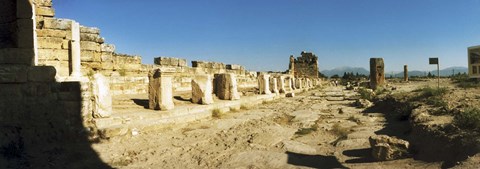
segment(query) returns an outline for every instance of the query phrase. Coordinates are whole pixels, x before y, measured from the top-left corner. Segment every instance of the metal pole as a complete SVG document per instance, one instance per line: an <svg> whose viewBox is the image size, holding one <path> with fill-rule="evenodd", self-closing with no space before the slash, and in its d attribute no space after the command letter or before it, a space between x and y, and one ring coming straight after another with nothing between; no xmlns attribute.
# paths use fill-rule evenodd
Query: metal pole
<svg viewBox="0 0 480 169"><path fill-rule="evenodd" d="M438 81L437 79L438 83L438 88L439 90L440 82L439 69L439 62L437 65L437 77Z"/></svg>

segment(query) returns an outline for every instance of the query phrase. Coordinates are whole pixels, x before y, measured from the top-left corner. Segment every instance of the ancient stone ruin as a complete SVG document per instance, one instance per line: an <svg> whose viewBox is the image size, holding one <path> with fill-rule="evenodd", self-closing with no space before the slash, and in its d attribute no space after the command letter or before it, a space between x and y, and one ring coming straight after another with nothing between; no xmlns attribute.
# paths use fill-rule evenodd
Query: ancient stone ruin
<svg viewBox="0 0 480 169"><path fill-rule="evenodd" d="M187 65L187 60L173 57L156 57L153 65L142 64L142 57L117 53L114 45L106 43L98 28L85 26L73 20L56 18L51 0L3 0L0 4L0 72L0 112L2 112L0 134L9 137L0 139L0 147L19 144L25 146L26 156L34 157L41 152L67 149L71 147L56 147L68 145L77 146L83 151L78 154L90 153L91 147L84 147L74 144L89 143L89 139L104 138L125 134L129 131L150 125L158 125L192 121L211 116L214 109L224 109L239 108L244 104L259 104L266 100L271 100L287 96L294 97L295 83L305 90L314 86L309 82L318 80L317 57L311 53L302 52L302 56L291 63L291 69L296 63L295 76L302 77L307 84L301 84L299 77L296 82L292 74L271 73L248 71L242 65L203 61L192 61L192 67ZM124 110L114 107L121 106L122 101L127 101L144 106L138 114L146 113L150 116L148 120L156 123L147 123L138 118L128 120L118 113ZM37 166L48 166L48 160L39 161ZM50 143L54 146L37 147ZM96 166L102 166L101 159ZM222 101L216 105L216 99ZM142 98L128 98L133 96ZM83 154L86 157L92 156Z"/></svg>
<svg viewBox="0 0 480 169"><path fill-rule="evenodd" d="M318 74L319 70L318 65L318 57L314 54L310 52L301 51L301 56L300 56L295 59L293 56L294 55L290 56L289 70L288 71L289 73L294 75L295 77L299 77L318 78Z"/></svg>
<svg viewBox="0 0 480 169"><path fill-rule="evenodd" d="M473 46L468 48L468 74L470 78L480 78L480 46Z"/></svg>
<svg viewBox="0 0 480 169"><path fill-rule="evenodd" d="M382 86L386 83L385 82L384 63L383 58L371 58L370 61L370 87L375 90L378 87Z"/></svg>

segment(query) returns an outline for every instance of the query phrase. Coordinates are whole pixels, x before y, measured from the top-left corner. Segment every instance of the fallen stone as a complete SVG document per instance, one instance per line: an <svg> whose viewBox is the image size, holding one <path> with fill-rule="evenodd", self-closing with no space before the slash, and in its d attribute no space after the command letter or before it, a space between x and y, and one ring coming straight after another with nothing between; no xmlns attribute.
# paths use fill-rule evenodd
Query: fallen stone
<svg viewBox="0 0 480 169"><path fill-rule="evenodd" d="M402 158L408 155L409 142L407 141L391 137L384 135L375 135L377 136L373 136L369 137L370 147L371 145L372 151L372 155L375 160L382 161L386 161L398 159Z"/></svg>
<svg viewBox="0 0 480 169"><path fill-rule="evenodd" d="M354 104L356 107L361 108L367 108L372 106L374 104L368 100L364 99L359 99L355 101Z"/></svg>
<svg viewBox="0 0 480 169"><path fill-rule="evenodd" d="M302 154L306 154L313 155L317 153L315 148L311 146L300 142L288 140L282 141L282 144L283 149L289 152L292 152Z"/></svg>
<svg viewBox="0 0 480 169"><path fill-rule="evenodd" d="M295 93L287 93L286 92L285 97L295 97Z"/></svg>

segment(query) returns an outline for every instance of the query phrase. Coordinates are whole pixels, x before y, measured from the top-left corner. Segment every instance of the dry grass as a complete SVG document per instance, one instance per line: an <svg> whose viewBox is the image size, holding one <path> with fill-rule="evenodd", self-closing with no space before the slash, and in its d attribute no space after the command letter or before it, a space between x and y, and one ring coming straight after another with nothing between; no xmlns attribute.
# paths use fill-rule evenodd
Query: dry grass
<svg viewBox="0 0 480 169"><path fill-rule="evenodd" d="M239 112L241 110L237 108L232 108L234 107L230 108L230 112L235 113Z"/></svg>
<svg viewBox="0 0 480 169"><path fill-rule="evenodd" d="M362 123L361 122L360 118L357 117L353 115L351 115L347 120L354 122L358 124Z"/></svg>
<svg viewBox="0 0 480 169"><path fill-rule="evenodd" d="M246 105L242 104L240 107L241 110L248 110L251 108Z"/></svg>
<svg viewBox="0 0 480 169"><path fill-rule="evenodd" d="M315 124L313 125L308 128L301 128L297 130L298 131L294 133L297 135L301 135L300 136L309 134L318 130L318 126Z"/></svg>
<svg viewBox="0 0 480 169"><path fill-rule="evenodd" d="M220 109L213 109L212 112L212 117L215 118L219 119L222 118L223 114L224 115L221 111Z"/></svg>
<svg viewBox="0 0 480 169"><path fill-rule="evenodd" d="M281 116L279 116L274 118L274 120L277 124L284 125L291 125L293 121L293 119L296 117L289 115L285 114Z"/></svg>
<svg viewBox="0 0 480 169"><path fill-rule="evenodd" d="M340 138L346 139L347 137L347 135L351 133L351 129L346 127L343 127L339 124L341 123L337 123L333 125L332 128L331 132Z"/></svg>

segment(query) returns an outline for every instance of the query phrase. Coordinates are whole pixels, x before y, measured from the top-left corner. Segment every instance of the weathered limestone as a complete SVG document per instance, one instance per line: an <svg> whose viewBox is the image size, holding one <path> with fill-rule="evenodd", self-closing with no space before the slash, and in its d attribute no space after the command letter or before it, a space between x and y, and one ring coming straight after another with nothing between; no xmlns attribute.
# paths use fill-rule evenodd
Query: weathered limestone
<svg viewBox="0 0 480 169"><path fill-rule="evenodd" d="M154 59L154 64L159 65L165 66L180 67L186 67L187 65L186 59L182 59L170 57L157 57L155 58Z"/></svg>
<svg viewBox="0 0 480 169"><path fill-rule="evenodd" d="M269 79L270 75L262 73L258 76L258 77L259 94L271 94L271 92L269 88L270 87L269 83Z"/></svg>
<svg viewBox="0 0 480 169"><path fill-rule="evenodd" d="M101 118L110 117L110 116L112 112L112 97L110 91L110 85L108 80L102 74L98 73L93 76L93 84L92 82L93 87L92 87L94 103L93 112L93 116Z"/></svg>
<svg viewBox="0 0 480 169"><path fill-rule="evenodd" d="M213 102L213 96L212 98L213 89L212 76L210 75L197 75L196 77L192 79L191 83L192 89L192 102L195 103L207 105L208 104L212 104Z"/></svg>
<svg viewBox="0 0 480 169"><path fill-rule="evenodd" d="M384 64L383 58L371 58L370 61L370 87L375 90L376 88L385 84Z"/></svg>
<svg viewBox="0 0 480 169"><path fill-rule="evenodd" d="M279 95L279 91L277 85L277 78L270 78L270 86L269 86L272 93L277 94L275 95Z"/></svg>
<svg viewBox="0 0 480 169"><path fill-rule="evenodd" d="M292 77L287 78L289 79L289 91L292 91L296 89L295 84L295 79L296 78Z"/></svg>
<svg viewBox="0 0 480 169"><path fill-rule="evenodd" d="M305 77L318 78L318 57L314 54L312 52L308 52L302 51L301 56L296 58L296 60L293 56L290 56L289 73L293 73L295 77Z"/></svg>
<svg viewBox="0 0 480 169"><path fill-rule="evenodd" d="M288 78L290 79L290 87L292 90L296 90L297 89L296 84L296 78L292 77Z"/></svg>
<svg viewBox="0 0 480 169"><path fill-rule="evenodd" d="M296 78L295 85L296 89L303 89L302 83L302 79L298 78Z"/></svg>
<svg viewBox="0 0 480 169"><path fill-rule="evenodd" d="M159 69L154 69L149 72L149 91L148 89L149 97L149 108L155 110L170 110L174 108L173 98L172 83L172 77L169 73L163 72Z"/></svg>
<svg viewBox="0 0 480 169"><path fill-rule="evenodd" d="M377 135L369 137L369 141L372 149L372 155L375 160L381 161L385 161L398 159L404 157L408 154L409 144L407 141L391 137L384 135Z"/></svg>
<svg viewBox="0 0 480 169"><path fill-rule="evenodd" d="M215 74L214 77L214 92L219 99L226 100L236 100L240 99L240 96L237 89L237 81L235 75L236 74L228 73L225 73L221 74Z"/></svg>
<svg viewBox="0 0 480 169"><path fill-rule="evenodd" d="M71 33L72 39L70 42L70 56L71 70L70 77L76 78L81 76L81 60L80 37L80 26L78 22L72 21L71 22Z"/></svg>
<svg viewBox="0 0 480 169"><path fill-rule="evenodd" d="M285 76L279 76L278 87L279 93L286 93L285 82L286 78L285 80Z"/></svg>
<svg viewBox="0 0 480 169"><path fill-rule="evenodd" d="M407 83L408 79L408 65L404 65L404 81L406 81Z"/></svg>

